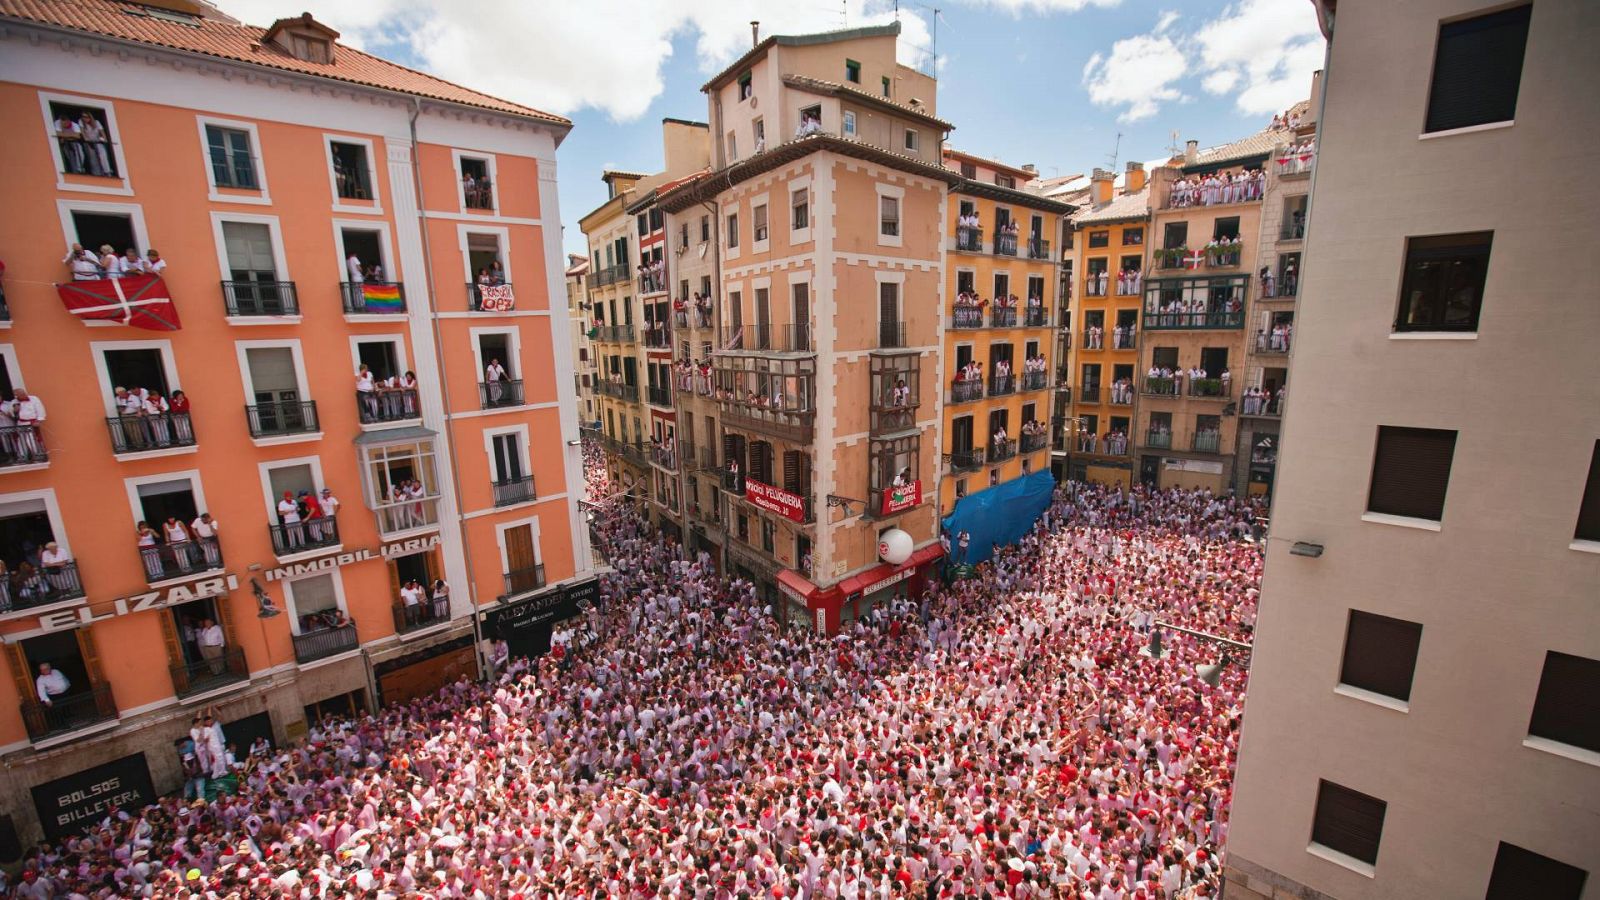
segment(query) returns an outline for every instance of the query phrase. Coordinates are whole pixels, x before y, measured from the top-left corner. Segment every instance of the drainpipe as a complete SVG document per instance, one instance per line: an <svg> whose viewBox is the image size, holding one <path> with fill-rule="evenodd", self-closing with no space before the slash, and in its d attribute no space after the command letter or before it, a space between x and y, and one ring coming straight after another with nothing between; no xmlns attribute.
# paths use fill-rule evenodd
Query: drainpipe
<svg viewBox="0 0 1600 900"><path fill-rule="evenodd" d="M467 586L474 639L474 648L480 678L485 678L489 672L482 651L482 639L479 605L469 542L466 537L465 518L461 501L462 493L459 472L456 463L458 458L449 419L449 412L452 408L439 322L435 273L425 209L425 202L420 171L420 147L417 132L417 121L421 113L420 97L412 97L413 110L409 119L409 130L414 188L417 198L417 219L421 238L428 291L430 298L429 320L433 332L435 364L439 379L444 416L441 429L451 462L449 476L456 499L458 524L465 567L468 573Z"/></svg>

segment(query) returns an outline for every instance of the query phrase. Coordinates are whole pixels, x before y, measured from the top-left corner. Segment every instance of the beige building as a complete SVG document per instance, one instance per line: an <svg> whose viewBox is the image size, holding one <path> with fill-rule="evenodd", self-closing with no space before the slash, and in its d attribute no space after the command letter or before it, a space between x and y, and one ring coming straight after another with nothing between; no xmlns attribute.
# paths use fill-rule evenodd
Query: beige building
<svg viewBox="0 0 1600 900"><path fill-rule="evenodd" d="M1588 173L1600 142L1600 110L1592 95L1600 30L1592 4L1563 0L1483 7L1454 0L1340 5L1335 32L1332 0L1317 4L1331 41L1292 351L1294 396L1288 407L1228 841L1226 898L1530 898L1560 900L1600 897L1600 406L1591 367L1600 328L1597 185Z"/></svg>
<svg viewBox="0 0 1600 900"><path fill-rule="evenodd" d="M592 265L586 257L568 253L565 275L568 316L575 356L575 370L573 376L578 406L578 417L581 426L590 427L597 419L599 408L594 382L598 370L590 337L591 328L589 312L588 285Z"/></svg>

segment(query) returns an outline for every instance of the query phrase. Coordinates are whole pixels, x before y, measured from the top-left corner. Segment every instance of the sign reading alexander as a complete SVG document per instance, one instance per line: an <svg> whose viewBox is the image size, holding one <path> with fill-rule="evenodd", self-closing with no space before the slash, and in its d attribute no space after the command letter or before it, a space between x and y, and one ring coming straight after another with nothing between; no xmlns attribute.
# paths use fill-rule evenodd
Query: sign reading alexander
<svg viewBox="0 0 1600 900"><path fill-rule="evenodd" d="M485 636L506 640L528 637L541 626L577 616L581 600L597 606L599 598L598 579L590 578L585 581L564 585L510 604L482 612Z"/></svg>
<svg viewBox="0 0 1600 900"><path fill-rule="evenodd" d="M62 630L134 613L165 608L201 599L224 595L239 587L238 577L231 573L112 600L110 609L102 609L98 612L87 606L41 615L38 620L40 629L44 631Z"/></svg>
<svg viewBox="0 0 1600 900"><path fill-rule="evenodd" d="M746 500L757 507L780 514L797 523L804 523L805 519L804 498L800 496L770 485L746 477Z"/></svg>
<svg viewBox="0 0 1600 900"><path fill-rule="evenodd" d="M888 515L912 508L921 504L922 500L921 483L919 479L903 486L892 487L883 491L883 498L881 514Z"/></svg>
<svg viewBox="0 0 1600 900"><path fill-rule="evenodd" d="M124 809L139 809L155 801L156 796L144 754L137 753L32 788L32 795L46 838L55 841L65 837L81 835L106 816L112 805Z"/></svg>
<svg viewBox="0 0 1600 900"><path fill-rule="evenodd" d="M266 580L273 581L326 571L356 562L380 558L384 559L408 555L437 546L441 543L441 536L436 533L428 536L384 545L376 550L370 548L328 556L302 563L297 563L268 570L265 574Z"/></svg>

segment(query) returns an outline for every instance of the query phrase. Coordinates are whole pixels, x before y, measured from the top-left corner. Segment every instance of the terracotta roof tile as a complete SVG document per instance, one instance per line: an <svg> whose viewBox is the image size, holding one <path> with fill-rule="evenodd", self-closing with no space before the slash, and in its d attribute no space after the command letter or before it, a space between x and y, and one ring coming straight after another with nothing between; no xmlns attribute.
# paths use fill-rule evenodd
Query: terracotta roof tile
<svg viewBox="0 0 1600 900"><path fill-rule="evenodd" d="M1073 217L1074 224L1078 225L1141 218L1149 213L1149 186L1131 194L1120 193L1105 205L1098 208L1090 207Z"/></svg>
<svg viewBox="0 0 1600 900"><path fill-rule="evenodd" d="M0 0L0 17L85 32L234 61L394 91L570 127L569 119L484 94L339 44L333 63L314 63L299 59L270 44L260 44L266 28L235 24L222 19L194 17L190 23L142 14L139 4L100 0Z"/></svg>

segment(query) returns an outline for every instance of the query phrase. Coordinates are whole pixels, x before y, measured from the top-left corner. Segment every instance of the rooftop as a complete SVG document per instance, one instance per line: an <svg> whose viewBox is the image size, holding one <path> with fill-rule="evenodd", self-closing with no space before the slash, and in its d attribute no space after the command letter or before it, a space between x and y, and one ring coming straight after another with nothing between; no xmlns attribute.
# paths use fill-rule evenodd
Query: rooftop
<svg viewBox="0 0 1600 900"><path fill-rule="evenodd" d="M1014 166L995 160L951 148L946 146L943 150L943 156L947 159L953 158L959 160L994 169L1000 173L1012 175L1025 182L1035 180L1039 177L1037 172Z"/></svg>
<svg viewBox="0 0 1600 900"><path fill-rule="evenodd" d="M1075 225L1109 223L1122 220L1141 219L1148 215L1150 202L1148 184L1143 189L1133 193L1119 193L1108 203L1098 208L1087 207L1073 219Z"/></svg>
<svg viewBox="0 0 1600 900"><path fill-rule="evenodd" d="M789 86L820 93L846 96L853 100L915 118L947 130L954 130L954 125L933 115L918 107L899 103L850 85L804 76L791 74L784 76L783 81Z"/></svg>
<svg viewBox="0 0 1600 900"><path fill-rule="evenodd" d="M774 45L799 46L829 43L870 37L899 36L901 29L899 21L879 26L871 26L800 35L773 35L759 42L749 51L702 85L701 91L714 90L762 56Z"/></svg>
<svg viewBox="0 0 1600 900"><path fill-rule="evenodd" d="M1278 143L1293 142L1296 133L1285 125L1276 129L1269 127L1245 138L1199 151L1195 163L1186 163L1180 155L1172 161L1186 169L1202 168L1267 156ZM1309 112L1309 101L1300 101L1290 108L1289 113L1304 116Z"/></svg>
<svg viewBox="0 0 1600 900"><path fill-rule="evenodd" d="M539 121L570 128L568 119L478 92L337 43L333 62L316 63L293 56L265 39L271 29L239 24L202 4L165 3L155 7L110 0L0 0L0 20L20 21L52 29L61 29L97 35L105 38L192 53L235 62L402 93ZM332 32L308 17L280 21L274 26L300 25ZM177 10L185 5L197 10L192 13Z"/></svg>

